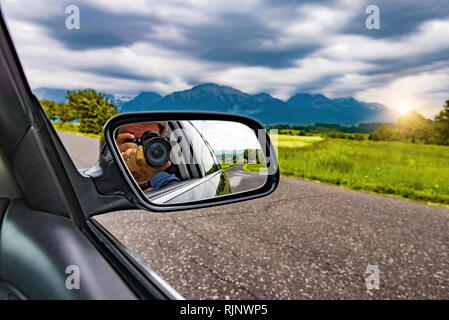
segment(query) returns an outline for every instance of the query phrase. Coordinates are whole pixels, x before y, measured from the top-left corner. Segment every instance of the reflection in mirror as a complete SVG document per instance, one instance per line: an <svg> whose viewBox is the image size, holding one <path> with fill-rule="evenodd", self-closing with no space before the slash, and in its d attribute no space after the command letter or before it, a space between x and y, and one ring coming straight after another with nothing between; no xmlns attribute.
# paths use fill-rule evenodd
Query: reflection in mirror
<svg viewBox="0 0 449 320"><path fill-rule="evenodd" d="M258 189L266 183L267 177L267 169L266 160L256 132L244 124L230 121L203 120L187 121L164 121L135 123L123 125L117 129L115 134L117 146L127 168L150 202L159 205L169 205L193 202Z"/></svg>

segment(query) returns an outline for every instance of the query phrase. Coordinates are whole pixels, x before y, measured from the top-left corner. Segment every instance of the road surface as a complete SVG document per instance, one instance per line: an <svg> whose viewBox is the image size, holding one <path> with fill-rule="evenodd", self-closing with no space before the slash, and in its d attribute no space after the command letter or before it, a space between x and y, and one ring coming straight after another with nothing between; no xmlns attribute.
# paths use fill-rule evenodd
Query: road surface
<svg viewBox="0 0 449 320"><path fill-rule="evenodd" d="M156 213L135 210L109 213L95 218L186 298L249 299L449 299L449 209L383 196L282 176L280 186L272 195L260 199L223 206L184 212ZM88 167L95 163L98 152L98 143L95 139L60 133L63 141L78 167ZM365 279L370 275L364 272L371 264L379 269L379 289L367 290Z"/></svg>
<svg viewBox="0 0 449 320"><path fill-rule="evenodd" d="M226 170L226 174L229 180L230 188L232 193L244 192L262 187L266 182L267 175L255 172L244 171L243 168L244 163L240 163Z"/></svg>

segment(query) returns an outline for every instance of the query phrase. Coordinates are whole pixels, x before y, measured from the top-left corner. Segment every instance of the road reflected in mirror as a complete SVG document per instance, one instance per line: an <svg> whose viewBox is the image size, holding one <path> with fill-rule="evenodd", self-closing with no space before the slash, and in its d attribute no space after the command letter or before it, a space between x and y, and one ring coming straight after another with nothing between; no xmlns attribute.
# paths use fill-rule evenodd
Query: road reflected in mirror
<svg viewBox="0 0 449 320"><path fill-rule="evenodd" d="M159 205L168 205L189 203L254 190L265 185L267 178L266 158L262 149L266 135L264 130L260 133L241 123L229 121L203 120L184 121L163 121L134 123L123 125L116 130L115 134L117 147L129 172L151 203Z"/></svg>

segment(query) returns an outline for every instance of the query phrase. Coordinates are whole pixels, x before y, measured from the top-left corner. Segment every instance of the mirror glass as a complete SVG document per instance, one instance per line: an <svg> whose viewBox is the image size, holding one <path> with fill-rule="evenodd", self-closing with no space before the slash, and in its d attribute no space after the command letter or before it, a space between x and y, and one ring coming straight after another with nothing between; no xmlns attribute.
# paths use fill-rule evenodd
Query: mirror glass
<svg viewBox="0 0 449 320"><path fill-rule="evenodd" d="M150 202L159 205L169 205L187 203L244 192L260 188L267 182L267 169L266 160L261 145L265 145L266 134L264 130L255 131L246 125L237 122L209 120L181 121L171 121L143 122L123 125L116 129L115 136L117 147L127 168Z"/></svg>

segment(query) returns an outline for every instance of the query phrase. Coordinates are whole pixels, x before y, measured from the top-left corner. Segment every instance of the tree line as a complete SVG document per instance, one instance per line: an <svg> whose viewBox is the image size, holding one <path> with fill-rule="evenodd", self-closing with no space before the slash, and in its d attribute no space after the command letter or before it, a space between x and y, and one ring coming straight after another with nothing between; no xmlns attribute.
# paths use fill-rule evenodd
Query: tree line
<svg viewBox="0 0 449 320"><path fill-rule="evenodd" d="M318 134L331 132L354 133L362 133L360 134L370 133L378 130L381 125L386 125L390 127L395 127L395 122L389 123L361 123L357 125L349 126L343 126L339 124L320 123L316 123L313 125L302 125L280 124L268 126L267 129L276 129L281 130L288 133L290 129L290 135L294 132L299 135Z"/></svg>
<svg viewBox="0 0 449 320"><path fill-rule="evenodd" d="M442 110L436 115L434 120L430 119L427 119L416 111L410 111L399 118L395 128L390 127L385 125L381 125L378 130L373 132L369 135L369 139L375 141L399 141L415 143L449 145L449 100L447 100Z"/></svg>
<svg viewBox="0 0 449 320"><path fill-rule="evenodd" d="M68 102L59 102L57 103L51 100L41 100L40 102L44 110L51 121L58 121L62 125L75 120L79 120L79 131L85 133L91 133L96 134L100 133L107 120L113 116L119 113L116 105L103 94L91 89L81 90L67 91L66 96Z"/></svg>

